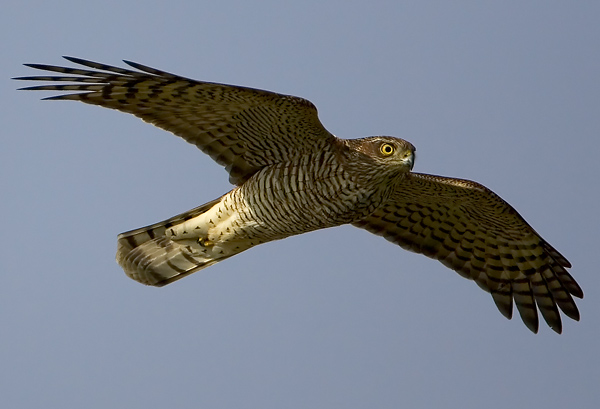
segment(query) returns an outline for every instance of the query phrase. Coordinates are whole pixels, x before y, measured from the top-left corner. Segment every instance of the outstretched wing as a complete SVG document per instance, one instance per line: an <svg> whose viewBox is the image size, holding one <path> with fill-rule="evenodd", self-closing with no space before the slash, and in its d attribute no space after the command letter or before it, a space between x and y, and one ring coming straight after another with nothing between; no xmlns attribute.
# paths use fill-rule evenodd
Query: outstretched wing
<svg viewBox="0 0 600 409"><path fill-rule="evenodd" d="M579 320L579 313L572 296L582 298L584 293L566 269L572 266L563 256L539 236L511 206L491 191L478 183L469 181L415 173L411 173L387 202L373 214L352 225L365 229L405 248L438 260L464 277L475 280L480 287L491 293L500 312L508 318L512 317L513 298L525 325L533 332L538 331L538 317L536 304L545 320L554 331L560 333L563 327L557 305L570 319Z"/></svg>
<svg viewBox="0 0 600 409"><path fill-rule="evenodd" d="M93 69L78 69L38 64L24 64L32 68L66 74L66 76L34 76L14 78L20 80L68 82L73 84L36 86L21 88L26 90L79 91L79 92L44 98L55 100L74 100L127 112L185 139L196 146L226 168L230 175L230 183L240 185L259 169L266 165L288 160L292 156L325 149L333 143L335 137L327 131L319 121L316 107L309 101L302 98L249 88L192 80L128 61L124 62L140 71L119 68L72 57L63 57L70 61Z"/></svg>

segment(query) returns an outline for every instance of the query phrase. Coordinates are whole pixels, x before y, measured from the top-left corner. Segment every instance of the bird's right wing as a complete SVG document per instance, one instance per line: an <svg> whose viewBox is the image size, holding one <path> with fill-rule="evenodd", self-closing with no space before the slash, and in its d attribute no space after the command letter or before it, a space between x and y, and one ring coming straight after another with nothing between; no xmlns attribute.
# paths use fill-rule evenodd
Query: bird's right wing
<svg viewBox="0 0 600 409"><path fill-rule="evenodd" d="M74 100L127 112L174 134L195 145L227 169L232 184L240 185L259 169L267 165L287 160L292 156L308 152L318 152L330 146L336 138L323 127L319 120L316 107L309 101L302 98L249 88L193 80L128 61L124 62L140 71L130 70L71 57L64 57L70 61L93 69L80 69L38 64L25 64L32 68L65 74L61 76L34 76L14 78L20 80L66 82L71 84L34 86L21 89L30 90L72 91L77 92L45 98L56 100Z"/></svg>
<svg viewBox="0 0 600 409"><path fill-rule="evenodd" d="M570 318L579 320L579 313L572 296L582 298L584 293L566 269L572 266L563 256L537 234L511 206L490 190L476 182L415 173L410 173L389 200L371 215L352 225L365 229L407 249L438 260L464 277L475 280L479 286L491 293L498 308L507 318L511 318L513 298L524 322L530 330L537 332L538 326L537 306L550 327L560 334L562 325L557 306Z"/></svg>

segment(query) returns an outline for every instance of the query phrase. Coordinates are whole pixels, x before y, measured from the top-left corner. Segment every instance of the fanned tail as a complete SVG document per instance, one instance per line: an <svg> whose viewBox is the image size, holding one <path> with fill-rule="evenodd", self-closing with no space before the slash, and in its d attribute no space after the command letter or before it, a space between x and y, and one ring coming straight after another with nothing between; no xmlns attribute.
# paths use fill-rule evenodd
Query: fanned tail
<svg viewBox="0 0 600 409"><path fill-rule="evenodd" d="M145 227L120 234L118 238L118 247L116 257L117 262L124 270L129 277L143 284L155 286L164 286L220 261L228 257L216 257L211 252L201 253L191 250L189 246L169 239L165 233L168 228L193 218L207 211L220 201L220 198L164 221Z"/></svg>

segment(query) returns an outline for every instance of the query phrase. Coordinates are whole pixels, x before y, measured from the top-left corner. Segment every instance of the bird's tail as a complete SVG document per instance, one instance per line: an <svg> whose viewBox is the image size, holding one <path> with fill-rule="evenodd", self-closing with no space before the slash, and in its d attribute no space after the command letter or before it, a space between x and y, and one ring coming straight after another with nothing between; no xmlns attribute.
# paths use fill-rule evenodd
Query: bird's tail
<svg viewBox="0 0 600 409"><path fill-rule="evenodd" d="M170 239L165 233L171 227L202 214L210 209L221 200L220 198L164 221L145 227L120 234L118 238L118 246L116 260L130 278L147 285L163 286L216 263L228 257L216 257L209 252L201 253L191 250L189 246Z"/></svg>

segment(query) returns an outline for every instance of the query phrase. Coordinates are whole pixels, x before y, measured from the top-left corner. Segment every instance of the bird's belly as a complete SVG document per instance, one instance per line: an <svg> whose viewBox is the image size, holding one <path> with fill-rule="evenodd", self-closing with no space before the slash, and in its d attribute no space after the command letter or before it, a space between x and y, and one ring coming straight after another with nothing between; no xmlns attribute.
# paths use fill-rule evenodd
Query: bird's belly
<svg viewBox="0 0 600 409"><path fill-rule="evenodd" d="M214 252L224 256L235 254L253 246L271 240L260 236L259 222L254 219L246 204L238 187L227 194L223 196L221 200L206 212L169 228L165 233L168 238L180 244L187 246L190 251L203 253Z"/></svg>

